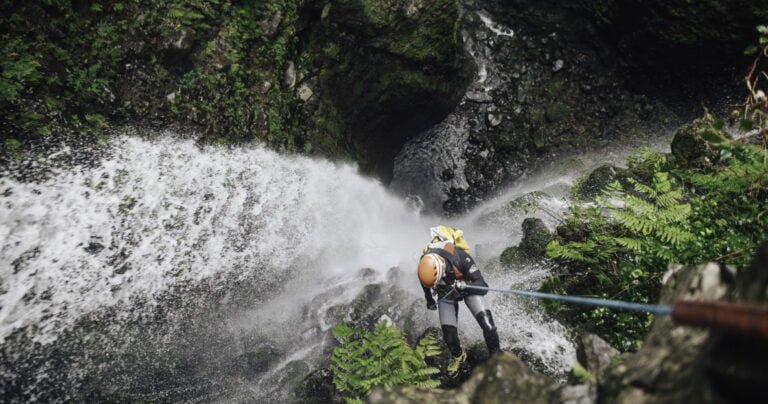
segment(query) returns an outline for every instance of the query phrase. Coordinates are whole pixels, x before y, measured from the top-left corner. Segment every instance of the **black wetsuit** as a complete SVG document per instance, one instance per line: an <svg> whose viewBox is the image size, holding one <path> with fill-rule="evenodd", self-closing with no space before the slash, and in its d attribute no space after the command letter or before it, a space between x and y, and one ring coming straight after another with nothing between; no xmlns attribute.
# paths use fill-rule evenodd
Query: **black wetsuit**
<svg viewBox="0 0 768 404"><path fill-rule="evenodd" d="M435 248L429 250L425 253L434 253L446 260L446 273L444 277L435 288L439 299L439 311L444 340L449 347L453 356L459 356L462 352L458 335L457 324L459 301L463 300L470 310L483 330L485 341L491 355L500 349L499 337L490 310L486 309L483 297L488 291L475 289L453 290L452 286L458 278L470 285L488 287L472 257L466 252L458 247L455 254L450 254L447 250ZM434 309L437 304L434 299L430 288L423 287L428 307ZM453 268L458 268L460 276L454 273Z"/></svg>

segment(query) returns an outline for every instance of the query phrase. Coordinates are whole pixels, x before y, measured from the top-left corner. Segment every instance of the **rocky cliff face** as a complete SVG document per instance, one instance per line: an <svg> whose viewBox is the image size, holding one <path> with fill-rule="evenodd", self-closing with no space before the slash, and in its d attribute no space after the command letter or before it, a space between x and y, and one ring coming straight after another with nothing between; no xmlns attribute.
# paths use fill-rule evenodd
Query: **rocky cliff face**
<svg viewBox="0 0 768 404"><path fill-rule="evenodd" d="M561 2L465 0L461 27L466 47L478 65L478 71L460 103L446 119L406 145L397 157L392 187L399 192L421 200L427 210L460 213L490 196L501 187L549 162L560 161L570 153L605 150L608 145L640 146L649 135L666 133L692 115L701 113L699 102L716 109L736 90L740 73L732 70L734 65L747 65L748 61L737 63L741 50L752 41L750 29L759 22L765 8L753 3L709 2L690 7L677 2L603 2L565 5ZM722 25L714 22L722 14ZM701 84L726 83L722 86Z"/></svg>
<svg viewBox="0 0 768 404"><path fill-rule="evenodd" d="M406 141L441 120L459 101L474 67L462 48L458 28L460 9L458 3L450 0L345 0L324 4L318 18L309 21L305 30L307 39L298 54L296 63L298 96L301 100L296 106L295 129L298 135L314 143L314 139L330 136L368 171L388 181L394 156Z"/></svg>
<svg viewBox="0 0 768 404"><path fill-rule="evenodd" d="M1 48L3 78L0 82L0 138L3 148L0 163L7 163L7 158L23 158L23 152L40 143L56 144L77 134L90 144L109 133L109 128L124 122L157 126L175 125L192 126L207 141L228 144L259 140L281 150L357 160L364 170L386 179L391 175L392 158L406 140L442 119L458 102L473 68L463 50L457 30L460 5L452 0L272 0L253 3L226 1L212 3L173 1L161 3L138 0L105 5L78 2L8 3L0 4L0 35L9 39Z"/></svg>
<svg viewBox="0 0 768 404"><path fill-rule="evenodd" d="M615 57L587 19L567 7L543 4L522 4L488 1L465 1L462 33L466 47L478 66L477 73L458 106L440 123L406 145L396 159L392 187L401 193L421 200L427 210L461 213L544 162L557 160L579 151L600 150L618 139L630 143L632 139L646 133L653 133L676 122L676 116L656 100L629 92L623 84L616 68Z"/></svg>

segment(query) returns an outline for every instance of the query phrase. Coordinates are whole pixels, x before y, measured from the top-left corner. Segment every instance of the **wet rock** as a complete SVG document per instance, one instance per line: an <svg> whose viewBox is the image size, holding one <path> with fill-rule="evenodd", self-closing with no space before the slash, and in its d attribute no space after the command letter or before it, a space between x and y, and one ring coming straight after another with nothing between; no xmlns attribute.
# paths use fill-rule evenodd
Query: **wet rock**
<svg viewBox="0 0 768 404"><path fill-rule="evenodd" d="M609 345L608 343L598 336L593 334L583 334L579 339L579 343L577 349L577 359L595 378L598 382L602 379L604 374L614 359L619 355L619 351Z"/></svg>
<svg viewBox="0 0 768 404"><path fill-rule="evenodd" d="M279 26L282 21L283 17L282 11L278 10L274 15L261 21L259 24L262 34L269 38L274 37L278 30Z"/></svg>
<svg viewBox="0 0 768 404"><path fill-rule="evenodd" d="M727 71L733 67L732 61L740 58L745 43L751 43L755 35L753 27L765 21L765 3L761 1L736 2L719 0L703 3L692 10L682 3L659 0L625 2L610 0L598 3L583 3L594 30L607 42L607 46L617 50L627 71L628 77L644 82L648 87L659 87L661 92L667 92L669 96L675 97L674 92L687 98L694 92L701 98L707 90L702 85L703 81L716 82L731 81L732 74ZM702 54L716 54L720 57L704 60ZM722 98L722 92L716 96Z"/></svg>
<svg viewBox="0 0 768 404"><path fill-rule="evenodd" d="M563 69L564 65L564 63L562 59L557 59L553 64L552 70L553 72L557 72Z"/></svg>
<svg viewBox="0 0 768 404"><path fill-rule="evenodd" d="M485 92L481 91L470 91L464 96L469 100L480 103L489 103L493 102L493 97Z"/></svg>
<svg viewBox="0 0 768 404"><path fill-rule="evenodd" d="M308 84L304 83L299 86L298 91L298 96L301 101L305 102L309 100L314 94L313 90L312 89Z"/></svg>
<svg viewBox="0 0 768 404"><path fill-rule="evenodd" d="M260 93L265 94L269 92L269 91L272 87L272 83L269 81L264 81L261 85Z"/></svg>
<svg viewBox="0 0 768 404"><path fill-rule="evenodd" d="M283 79L283 83L287 88L292 89L295 85L297 80L295 63L293 61L289 61L286 68Z"/></svg>
<svg viewBox="0 0 768 404"><path fill-rule="evenodd" d="M547 106L545 116L548 122L555 123L563 120L567 118L570 112L570 108L564 104L558 103L554 103Z"/></svg>
<svg viewBox="0 0 768 404"><path fill-rule="evenodd" d="M244 374L248 377L254 377L267 371L276 361L280 359L282 354L278 348L271 344L266 344L242 354L237 359L238 363Z"/></svg>
<svg viewBox="0 0 768 404"><path fill-rule="evenodd" d="M683 165L703 167L716 163L719 159L719 145L729 139L727 134L719 129L715 128L714 123L710 117L705 117L697 120L692 123L677 130L671 144L671 150L676 159Z"/></svg>
<svg viewBox="0 0 768 404"><path fill-rule="evenodd" d="M552 2L486 2L479 11L468 5L462 21L466 49L472 54L478 68L462 102L439 124L405 145L396 158L392 188L403 195L421 198L427 211L461 213L518 179L526 172L588 149L610 145L616 139L626 139L658 132L658 121L674 122L676 118L665 106L653 99L635 95L621 85L622 81L610 66L611 55L601 55L568 44L589 42L593 45L600 42L587 19ZM448 180L440 175L446 169L451 169L455 175ZM526 35L504 36L513 27ZM637 110L636 105L651 105L651 111ZM484 158L481 153L486 150L494 150ZM491 42L504 45L492 48Z"/></svg>
<svg viewBox="0 0 768 404"><path fill-rule="evenodd" d="M84 248L85 251L91 254L95 255L102 251L105 248L104 245L97 241L90 241L88 245Z"/></svg>
<svg viewBox="0 0 768 404"><path fill-rule="evenodd" d="M532 262L539 261L546 258L546 246L552 238L552 234L541 219L537 218L526 218L522 224L523 237L519 245L510 247L503 251L500 258L502 265L508 268L513 268L517 266L531 264Z"/></svg>
<svg viewBox="0 0 768 404"><path fill-rule="evenodd" d="M491 113L486 114L486 120L489 126L494 127L498 126L502 123L503 119L503 116Z"/></svg>
<svg viewBox="0 0 768 404"><path fill-rule="evenodd" d="M584 200L591 200L598 195L611 183L618 179L622 180L626 178L627 170L610 164L605 164L593 170L579 186L575 193L577 197ZM623 183L624 186L629 184Z"/></svg>
<svg viewBox="0 0 768 404"><path fill-rule="evenodd" d="M185 52L191 50L194 43L195 36L195 32L193 29L184 27L176 30L170 36L166 38L166 46L170 49L181 52Z"/></svg>
<svg viewBox="0 0 768 404"><path fill-rule="evenodd" d="M597 402L597 392L595 384L578 384L576 385L571 385L565 386L560 390L560 394L554 401L560 404L592 404Z"/></svg>
<svg viewBox="0 0 768 404"><path fill-rule="evenodd" d="M332 372L327 368L322 368L314 371L304 378L294 390L294 395L299 402L310 404L322 404L334 402L342 402L340 395L333 383L333 379Z"/></svg>
<svg viewBox="0 0 768 404"><path fill-rule="evenodd" d="M512 246L505 249L502 253L500 257L500 261L502 265L506 268L511 269L522 266L530 264L530 260L528 256L522 252L518 246Z"/></svg>
<svg viewBox="0 0 768 404"><path fill-rule="evenodd" d="M318 123L326 132L329 120L337 123L342 135L352 133L354 138L348 146L359 159L361 170L377 175L387 182L392 178L392 160L405 142L419 133L442 120L461 100L470 79L474 74L474 66L462 48L456 25L461 13L460 4L452 0L412 1L386 0L342 0L333 2L331 10L318 26L316 32L327 52L328 59L323 62L328 67L319 76L318 88L313 86L334 111L333 115L325 114L330 108L318 108L321 113L317 120L307 119L312 124ZM311 128L307 126L307 136L314 136Z"/></svg>
<svg viewBox="0 0 768 404"><path fill-rule="evenodd" d="M546 246L552 238L552 234L541 219L535 218L527 218L522 222L523 238L519 246L522 253L533 258L543 258L546 253Z"/></svg>
<svg viewBox="0 0 768 404"><path fill-rule="evenodd" d="M474 369L470 378L458 388L450 390L436 389L422 389L411 386L375 389L366 400L370 403L412 403L429 402L452 403L507 403L511 402L530 403L547 403L559 396L559 385L547 377L533 372L514 354L507 352L503 352L496 355L484 364Z"/></svg>
<svg viewBox="0 0 768 404"><path fill-rule="evenodd" d="M332 7L330 2L324 6L321 12L321 19L326 19L329 15Z"/></svg>
<svg viewBox="0 0 768 404"><path fill-rule="evenodd" d="M731 402L722 398L722 391L718 391L718 384L722 382L718 375L712 373L711 368L722 369L712 361L712 343L722 337L705 329L681 326L673 322L671 316L656 316L652 327L641 348L637 353L625 356L620 362L611 365L600 383L601 399L610 402L695 402L700 403ZM726 275L717 264L711 263L693 267L673 267L665 277L667 281L660 300L660 304L670 304L676 299L689 299L716 300L724 297L730 285L728 281L731 277ZM737 394L749 395L748 391L759 391L758 385L764 386L768 378L758 381L754 374L737 382L740 387ZM750 356L768 354L764 348L759 351L751 351Z"/></svg>

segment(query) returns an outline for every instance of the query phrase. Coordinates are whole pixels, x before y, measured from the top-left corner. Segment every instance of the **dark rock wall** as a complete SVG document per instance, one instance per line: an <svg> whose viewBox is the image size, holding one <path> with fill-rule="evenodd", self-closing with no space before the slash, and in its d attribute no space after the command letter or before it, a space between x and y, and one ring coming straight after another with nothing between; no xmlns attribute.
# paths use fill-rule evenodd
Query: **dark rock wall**
<svg viewBox="0 0 768 404"><path fill-rule="evenodd" d="M577 9L556 4L531 2L465 1L461 28L465 46L478 66L477 72L460 103L446 119L406 145L396 159L392 187L402 194L420 198L427 210L460 214L541 164L556 161L567 155L611 146L620 138L623 144L642 144L640 140L676 122L676 116L657 100L630 92L623 84L617 69L616 57L588 19Z"/></svg>
<svg viewBox="0 0 768 404"><path fill-rule="evenodd" d="M336 122L341 145L348 149L364 170L375 174L387 182L391 176L392 160L405 141L438 122L456 105L464 91L473 67L460 45L457 28L460 11L457 2L446 0L416 1L380 0L345 0L327 4L321 13L321 19L310 28L309 41L299 57L299 71L306 70L304 59L320 67L309 70L302 81L318 92L318 100L299 107L299 116L295 123L308 139L328 128L328 123Z"/></svg>
<svg viewBox="0 0 768 404"><path fill-rule="evenodd" d="M755 39L754 26L766 18L766 1L707 2L608 1L589 2L466 0L461 26L465 45L478 66L478 72L459 105L440 123L406 145L397 158L392 187L402 194L420 199L427 210L453 214L463 212L542 164L560 161L564 155L603 150L610 146L639 147L647 138L670 132L677 125L702 113L702 105L721 112L735 104L742 91L740 79L749 62L741 53Z"/></svg>

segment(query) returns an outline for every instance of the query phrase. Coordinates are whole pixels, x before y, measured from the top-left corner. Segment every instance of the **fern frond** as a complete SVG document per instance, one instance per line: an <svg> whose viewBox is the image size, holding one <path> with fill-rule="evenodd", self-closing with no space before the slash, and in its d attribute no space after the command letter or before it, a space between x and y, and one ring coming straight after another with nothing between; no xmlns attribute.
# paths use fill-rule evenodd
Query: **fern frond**
<svg viewBox="0 0 768 404"><path fill-rule="evenodd" d="M618 237L614 239L619 245L633 252L637 253L642 251L643 247L643 243L641 240L630 238Z"/></svg>

